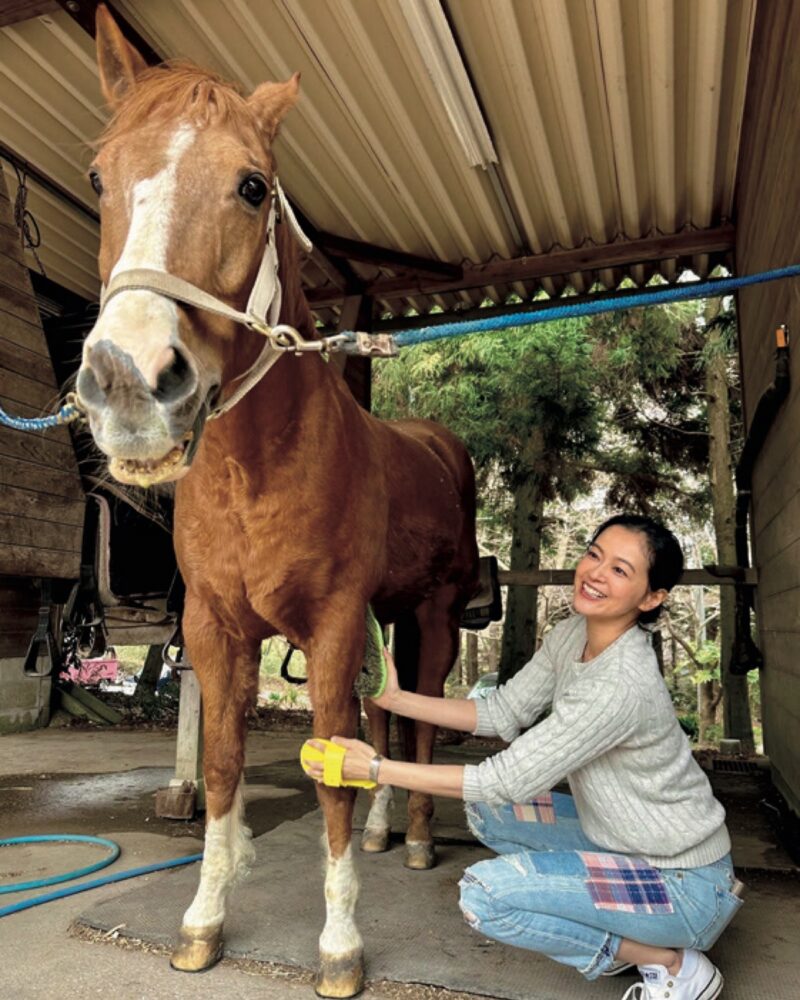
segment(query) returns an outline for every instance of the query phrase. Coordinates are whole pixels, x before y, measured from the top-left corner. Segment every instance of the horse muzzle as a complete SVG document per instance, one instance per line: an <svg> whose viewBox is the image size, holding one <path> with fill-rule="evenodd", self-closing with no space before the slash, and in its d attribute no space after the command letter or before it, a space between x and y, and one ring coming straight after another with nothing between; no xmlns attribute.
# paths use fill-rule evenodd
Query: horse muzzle
<svg viewBox="0 0 800 1000"><path fill-rule="evenodd" d="M109 340L100 340L86 351L76 384L79 401L86 413L95 442L108 458L110 474L120 482L145 487L180 479L189 471L209 410L209 401L216 391L206 392L193 368L177 351L149 385L129 354Z"/></svg>

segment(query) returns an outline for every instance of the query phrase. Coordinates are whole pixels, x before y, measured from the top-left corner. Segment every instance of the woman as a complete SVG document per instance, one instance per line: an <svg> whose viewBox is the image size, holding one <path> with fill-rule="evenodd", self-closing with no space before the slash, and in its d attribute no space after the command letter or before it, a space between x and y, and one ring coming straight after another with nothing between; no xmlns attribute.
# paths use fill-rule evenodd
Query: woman
<svg viewBox="0 0 800 1000"><path fill-rule="evenodd" d="M724 813L679 726L644 625L653 622L683 570L682 551L672 532L647 517L618 515L599 527L575 571L573 606L577 614L553 628L532 660L512 679L480 701L433 698L400 690L392 663L386 690L376 704L397 714L478 735L503 737L510 747L476 765L425 765L382 759L365 742L335 737L346 749L344 779L369 778L398 787L465 799L468 824L477 837L501 856L468 867L461 882L461 908L468 923L485 936L542 953L581 972L589 981L637 965L643 978L625 994L643 1000L713 1000L722 992L723 976L704 954L739 908ZM549 792L566 777L573 795ZM321 766L311 776L321 779Z"/></svg>

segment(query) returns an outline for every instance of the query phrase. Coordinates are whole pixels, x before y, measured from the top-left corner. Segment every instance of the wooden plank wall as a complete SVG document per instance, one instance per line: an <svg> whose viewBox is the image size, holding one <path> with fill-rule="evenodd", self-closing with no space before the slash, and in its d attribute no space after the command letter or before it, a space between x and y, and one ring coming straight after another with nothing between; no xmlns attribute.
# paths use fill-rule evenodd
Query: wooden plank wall
<svg viewBox="0 0 800 1000"><path fill-rule="evenodd" d="M744 290L738 297L745 413L748 427L760 397L774 378L774 328L787 322L791 339L791 390L755 467L753 513L754 559L759 570L758 604L760 640L766 663L761 677L766 751L771 760L775 782L794 810L800 813L800 281L795 279ZM740 153L736 208L738 273L745 274L800 262L800 122L797 99L800 88L800 5L792 0L771 0L758 4Z"/></svg>
<svg viewBox="0 0 800 1000"><path fill-rule="evenodd" d="M40 576L73 578L78 576L85 501L69 431L64 427L42 432L24 432L0 426L0 574L16 577ZM18 232L13 221L13 210L2 172L0 172L0 403L6 411L21 417L39 416L53 411L59 393L28 274L22 255Z"/></svg>

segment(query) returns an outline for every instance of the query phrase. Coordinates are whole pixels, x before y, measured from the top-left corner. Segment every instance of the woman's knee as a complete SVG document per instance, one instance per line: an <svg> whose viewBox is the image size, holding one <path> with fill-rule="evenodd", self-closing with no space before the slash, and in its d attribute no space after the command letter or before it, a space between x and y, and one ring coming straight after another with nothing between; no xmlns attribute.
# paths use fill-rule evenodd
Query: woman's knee
<svg viewBox="0 0 800 1000"><path fill-rule="evenodd" d="M470 831L476 839L483 841L486 833L487 821L490 815L489 810L492 808L483 802L467 802L465 805L465 815L468 827Z"/></svg>
<svg viewBox="0 0 800 1000"><path fill-rule="evenodd" d="M484 871L486 864L485 860L466 869L459 883L459 906L466 922L474 929L478 929L490 916L493 909L493 899L491 885L486 879Z"/></svg>

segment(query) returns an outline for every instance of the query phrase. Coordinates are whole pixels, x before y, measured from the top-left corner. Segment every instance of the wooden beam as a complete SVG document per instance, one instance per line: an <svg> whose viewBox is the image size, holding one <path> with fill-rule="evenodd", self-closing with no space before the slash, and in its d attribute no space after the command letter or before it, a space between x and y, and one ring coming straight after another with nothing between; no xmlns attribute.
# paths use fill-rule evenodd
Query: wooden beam
<svg viewBox="0 0 800 1000"><path fill-rule="evenodd" d="M360 241L341 237L325 231L317 231L316 244L329 255L381 266L412 271L423 276L442 279L457 280L461 278L464 269L460 266Z"/></svg>
<svg viewBox="0 0 800 1000"><path fill-rule="evenodd" d="M460 280L438 280L404 277L383 279L367 284L365 292L380 300L403 298L416 295L431 295L529 280L540 280L572 273L631 266L635 264L732 251L735 245L735 229L731 224L710 229L675 234L553 252L508 260L498 260L464 269ZM339 300L326 289L307 291L307 297L313 309L334 306Z"/></svg>
<svg viewBox="0 0 800 1000"><path fill-rule="evenodd" d="M685 569L678 585L691 586L708 586L731 585L742 583L749 585L758 585L758 571L754 568L744 568L725 566L708 566L701 569ZM499 570L498 574L499 584L504 585L541 586L570 586L574 578L574 569L541 569L532 571Z"/></svg>
<svg viewBox="0 0 800 1000"><path fill-rule="evenodd" d="M1 0L0 5L0 27L4 27L45 14L49 14L58 10L59 6L57 0Z"/></svg>
<svg viewBox="0 0 800 1000"><path fill-rule="evenodd" d="M335 303L339 304L344 296L360 294L365 284L348 262L342 259L334 259L329 253L325 252L321 245L321 232L294 203L290 201L298 222L308 238L313 244L312 258L317 265L341 292L338 296L334 296Z"/></svg>
<svg viewBox="0 0 800 1000"><path fill-rule="evenodd" d="M408 317L400 316L377 320L374 325L373 333L390 332L437 326L452 322L464 322L475 319L482 319L494 316L508 316L517 313L534 313L560 306L574 305L590 302L614 301L619 303L619 309L625 309L624 300L627 298L654 295L671 286L662 284L636 288L615 290L590 294L538 299L511 305L505 304L487 307L477 307ZM700 281L681 282L681 288L687 288L704 283Z"/></svg>
<svg viewBox="0 0 800 1000"><path fill-rule="evenodd" d="M115 6L110 0L57 0L59 6L77 22L93 39L96 35L96 12L100 2L104 2L121 31L126 38L137 50L151 67L163 62L163 58L144 38Z"/></svg>

